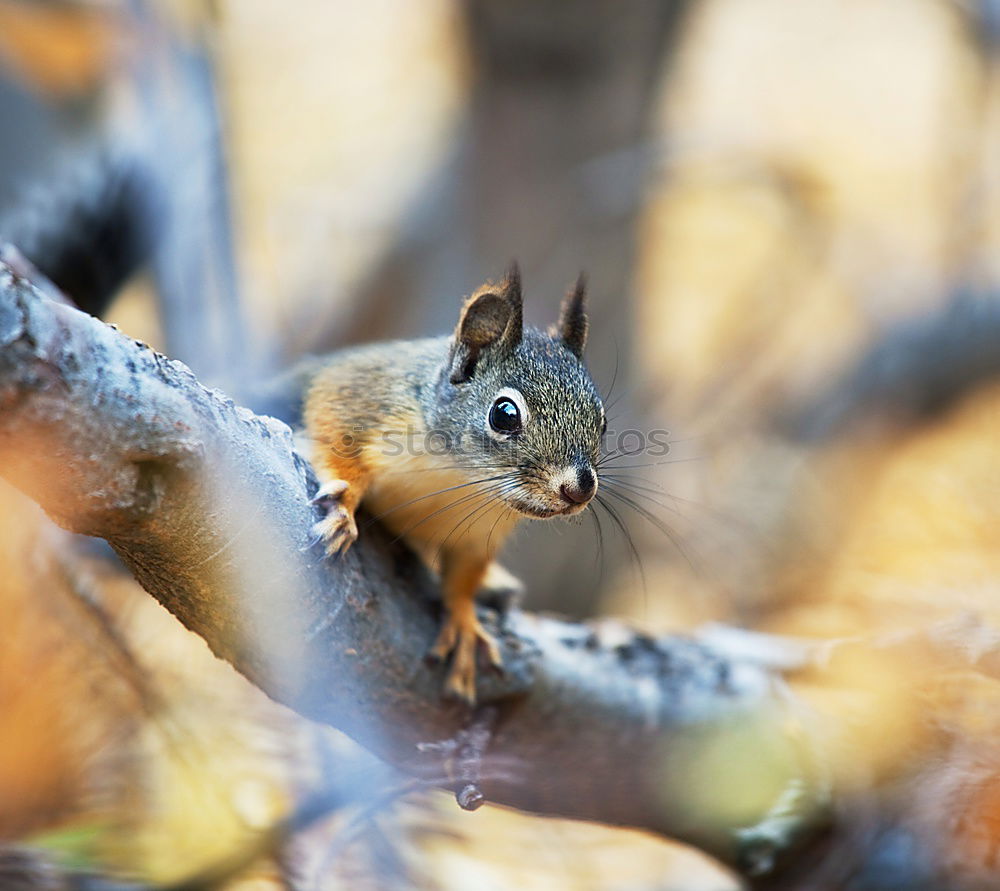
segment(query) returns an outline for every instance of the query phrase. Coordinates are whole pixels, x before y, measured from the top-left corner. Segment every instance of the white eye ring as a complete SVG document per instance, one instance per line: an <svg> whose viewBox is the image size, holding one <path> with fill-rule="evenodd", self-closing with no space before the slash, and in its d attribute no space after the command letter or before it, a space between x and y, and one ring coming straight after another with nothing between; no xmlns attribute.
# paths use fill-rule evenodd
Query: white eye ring
<svg viewBox="0 0 1000 891"><path fill-rule="evenodd" d="M484 418L484 428L488 436L497 441L507 441L507 436L494 430L490 423L490 413L494 404L500 399L509 399L514 403L519 412L522 430L530 420L530 415L525 398L519 390L511 387L504 387L496 393Z"/></svg>

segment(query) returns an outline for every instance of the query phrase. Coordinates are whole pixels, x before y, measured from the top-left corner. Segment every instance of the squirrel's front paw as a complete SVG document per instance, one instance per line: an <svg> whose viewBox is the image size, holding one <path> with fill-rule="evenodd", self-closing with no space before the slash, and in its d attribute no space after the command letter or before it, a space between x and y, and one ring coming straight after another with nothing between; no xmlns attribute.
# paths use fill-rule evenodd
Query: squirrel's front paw
<svg viewBox="0 0 1000 891"><path fill-rule="evenodd" d="M471 705L476 704L476 662L478 643L483 642L493 667L502 669L502 657L496 640L480 623L474 612L470 610L459 615L448 614L435 643L428 653L428 658L435 662L441 662L451 656L451 663L445 682L445 691Z"/></svg>
<svg viewBox="0 0 1000 891"><path fill-rule="evenodd" d="M345 552L357 538L358 532L353 513L343 502L343 497L350 485L342 480L332 480L323 484L312 499L312 503L320 506L326 513L325 518L313 525L313 532L317 539L326 542L326 555L333 557Z"/></svg>

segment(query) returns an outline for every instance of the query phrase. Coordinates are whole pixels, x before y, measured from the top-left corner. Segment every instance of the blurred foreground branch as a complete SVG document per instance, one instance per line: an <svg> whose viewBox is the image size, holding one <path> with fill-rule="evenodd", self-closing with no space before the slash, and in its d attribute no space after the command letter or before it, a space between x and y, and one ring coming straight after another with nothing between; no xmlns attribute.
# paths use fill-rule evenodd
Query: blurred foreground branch
<svg viewBox="0 0 1000 891"><path fill-rule="evenodd" d="M617 626L589 627L512 611L503 624L504 677L483 677L480 712L441 699L442 670L426 668L422 658L437 629L434 581L417 559L376 527L363 528L360 542L345 558L331 565L309 543L316 480L283 424L240 408L220 392L204 389L189 370L88 315L47 299L31 284L0 263L0 474L35 499L62 527L106 539L144 587L189 628L269 695L308 717L336 726L382 757L417 777L447 781L467 807L485 799L531 811L638 827L688 841L751 873L767 868L822 817L826 792L800 712L775 673L749 660L731 659L687 638L652 639Z"/></svg>

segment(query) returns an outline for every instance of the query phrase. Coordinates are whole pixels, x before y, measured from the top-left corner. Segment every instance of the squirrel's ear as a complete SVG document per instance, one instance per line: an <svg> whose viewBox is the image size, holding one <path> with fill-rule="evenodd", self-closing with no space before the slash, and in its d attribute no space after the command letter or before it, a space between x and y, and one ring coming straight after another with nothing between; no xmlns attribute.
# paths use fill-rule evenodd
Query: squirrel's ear
<svg viewBox="0 0 1000 891"><path fill-rule="evenodd" d="M523 331L522 299L519 269L513 263L504 280L497 286L487 284L480 288L468 299L463 307L455 333L450 362L450 379L452 383L462 383L471 377L483 349L495 347L506 355L521 342Z"/></svg>
<svg viewBox="0 0 1000 891"><path fill-rule="evenodd" d="M554 329L549 329L552 336L560 339L563 343L573 354L582 359L589 328L589 323L585 308L586 282L585 274L581 273L573 289L569 291L563 299L559 321Z"/></svg>

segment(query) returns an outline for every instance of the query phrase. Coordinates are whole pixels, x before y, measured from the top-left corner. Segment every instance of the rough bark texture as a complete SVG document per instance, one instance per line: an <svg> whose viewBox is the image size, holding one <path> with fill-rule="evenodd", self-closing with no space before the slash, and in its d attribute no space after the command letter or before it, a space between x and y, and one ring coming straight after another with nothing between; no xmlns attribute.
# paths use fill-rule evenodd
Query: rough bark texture
<svg viewBox="0 0 1000 891"><path fill-rule="evenodd" d="M435 633L438 613L433 579L405 547L363 522L361 539L345 558L331 565L310 542L315 478L284 424L243 410L221 393L203 388L187 368L91 317L47 299L28 282L0 264L0 475L30 495L64 528L106 539L148 592L269 695L313 719L341 728L375 753L415 775L441 776L443 759L458 792L476 784L487 799L527 810L639 827L688 841L751 871L784 852L821 811L822 786L813 775L813 753L796 708L775 676L757 663L732 660L689 638L651 639L620 628L594 628L512 611L502 636L507 673L483 678L479 715L441 698L442 670L427 667L422 658ZM762 757L786 767L772 799L758 810L711 821L697 806L699 790L692 786L704 747L732 732L751 729L753 753L730 766L731 779L757 775ZM482 759L468 757L471 736L482 749L482 727L489 730Z"/></svg>

